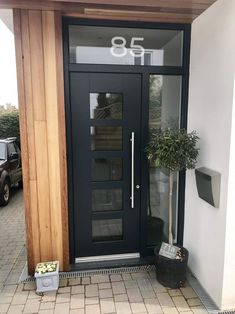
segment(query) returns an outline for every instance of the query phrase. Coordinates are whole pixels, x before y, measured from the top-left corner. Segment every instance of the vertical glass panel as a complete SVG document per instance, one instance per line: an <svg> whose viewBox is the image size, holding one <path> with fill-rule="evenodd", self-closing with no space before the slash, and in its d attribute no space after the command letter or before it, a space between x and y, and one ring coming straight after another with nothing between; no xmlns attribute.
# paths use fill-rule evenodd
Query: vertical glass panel
<svg viewBox="0 0 235 314"><path fill-rule="evenodd" d="M150 132L154 128L179 128L180 122L181 95L181 76L155 75L150 75L149 83L150 85L150 92L149 96L150 100L149 105L149 126Z"/></svg>
<svg viewBox="0 0 235 314"><path fill-rule="evenodd" d="M90 118L93 119L122 119L122 102L123 104L122 94L97 93L91 93L90 96Z"/></svg>
<svg viewBox="0 0 235 314"><path fill-rule="evenodd" d="M103 220L93 220L92 223L92 238L94 242L103 241L110 241L123 240L122 219L105 219Z"/></svg>
<svg viewBox="0 0 235 314"><path fill-rule="evenodd" d="M122 201L122 190L120 189L94 189L92 192L92 210L95 211L111 211L120 210L123 208Z"/></svg>
<svg viewBox="0 0 235 314"><path fill-rule="evenodd" d="M181 76L172 76L150 75L150 86L149 121L149 131L156 128L174 128L178 129L180 125L181 95ZM148 246L154 246L160 244L162 240L168 240L168 225L169 185L169 170L162 168L157 168L153 163L149 165L148 213ZM177 239L177 223L178 209L177 207L178 203L177 199L178 193L178 175L175 175L173 189L173 237Z"/></svg>
<svg viewBox="0 0 235 314"><path fill-rule="evenodd" d="M95 181L100 181L117 180L121 180L122 178L122 158L97 158L92 160L92 180Z"/></svg>
<svg viewBox="0 0 235 314"><path fill-rule="evenodd" d="M122 127L118 126L94 126L96 127L91 127L90 131L91 133L91 149L94 150L113 150L117 151L122 150Z"/></svg>
<svg viewBox="0 0 235 314"><path fill-rule="evenodd" d="M176 30L147 29L112 27L82 26L81 25L70 25L69 29L70 63L107 64L132 65L175 66L182 66L183 31Z"/></svg>

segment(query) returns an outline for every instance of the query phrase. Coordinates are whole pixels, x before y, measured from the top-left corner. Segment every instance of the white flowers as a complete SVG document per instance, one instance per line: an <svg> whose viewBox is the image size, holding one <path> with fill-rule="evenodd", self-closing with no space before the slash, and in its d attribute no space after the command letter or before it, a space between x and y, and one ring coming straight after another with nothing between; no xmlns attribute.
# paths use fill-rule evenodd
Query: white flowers
<svg viewBox="0 0 235 314"><path fill-rule="evenodd" d="M37 264L37 266L35 270L35 273L41 274L45 274L47 273L56 271L58 262L54 261L52 262L46 262Z"/></svg>

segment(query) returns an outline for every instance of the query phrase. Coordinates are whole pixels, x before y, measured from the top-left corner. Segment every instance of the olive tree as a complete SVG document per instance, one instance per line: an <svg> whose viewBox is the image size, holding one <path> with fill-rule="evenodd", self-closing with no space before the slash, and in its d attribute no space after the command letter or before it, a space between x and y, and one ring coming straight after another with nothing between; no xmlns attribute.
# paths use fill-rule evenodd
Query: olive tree
<svg viewBox="0 0 235 314"><path fill-rule="evenodd" d="M184 129L178 130L168 129L164 130L160 129L154 129L151 133L149 142L146 148L147 157L150 161L155 163L156 167L163 167L168 169L170 174L169 175L169 244L173 244L172 225L172 218L173 214L172 205L173 183L174 173L182 170L193 169L195 168L199 150L196 146L197 142L199 139L195 131L188 133Z"/></svg>

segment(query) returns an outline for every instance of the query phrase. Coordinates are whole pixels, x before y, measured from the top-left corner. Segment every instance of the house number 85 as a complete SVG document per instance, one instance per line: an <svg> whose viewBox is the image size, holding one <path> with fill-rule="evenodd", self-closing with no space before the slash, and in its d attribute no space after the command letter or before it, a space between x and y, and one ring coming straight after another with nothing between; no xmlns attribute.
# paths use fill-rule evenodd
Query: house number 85
<svg viewBox="0 0 235 314"><path fill-rule="evenodd" d="M126 55L127 54L127 50L126 45L127 42L125 38L121 36L116 36L112 38L111 42L112 46L110 50L112 55L116 57L122 57ZM131 47L130 54L134 57L141 57L144 55L145 51L144 47L136 43L144 40L144 38L142 37L133 37L131 38L130 49Z"/></svg>

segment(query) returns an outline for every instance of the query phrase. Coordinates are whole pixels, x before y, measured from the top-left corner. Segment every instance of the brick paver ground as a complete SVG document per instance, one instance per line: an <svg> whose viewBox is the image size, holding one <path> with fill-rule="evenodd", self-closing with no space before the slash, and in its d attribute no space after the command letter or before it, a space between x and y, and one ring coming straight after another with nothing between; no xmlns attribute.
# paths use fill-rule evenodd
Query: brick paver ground
<svg viewBox="0 0 235 314"><path fill-rule="evenodd" d="M167 289L158 283L154 273L143 272L137 273L125 273L113 275L95 275L90 277L69 279L61 279L58 292L49 292L40 297L35 292L35 283L31 283L16 285L6 285L0 295L0 313L6 313L10 314L17 313L63 314L107 314L111 313L124 314L161 314L175 314L179 313L186 314L206 314L207 312L191 287L187 284L184 288L178 289Z"/></svg>
<svg viewBox="0 0 235 314"><path fill-rule="evenodd" d="M8 205L4 207L0 207L0 292L6 283L9 284L14 284L18 283L19 278L22 271L24 267L26 260L25 237L25 224L24 217L23 194L21 189L16 188L12 190L12 196Z"/></svg>
<svg viewBox="0 0 235 314"><path fill-rule="evenodd" d="M178 289L167 289L158 283L153 272L123 273L112 275L96 275L89 277L66 279L61 279L58 292L45 293L42 297L35 293L35 283L17 284L26 260L25 246L24 227L23 197L22 192L15 190L10 203L7 207L0 207L0 313L16 314L25 313L56 314L109 314L113 313L122 314L175 314L179 313L186 314L206 314L207 312L191 287L187 284L184 288Z"/></svg>

